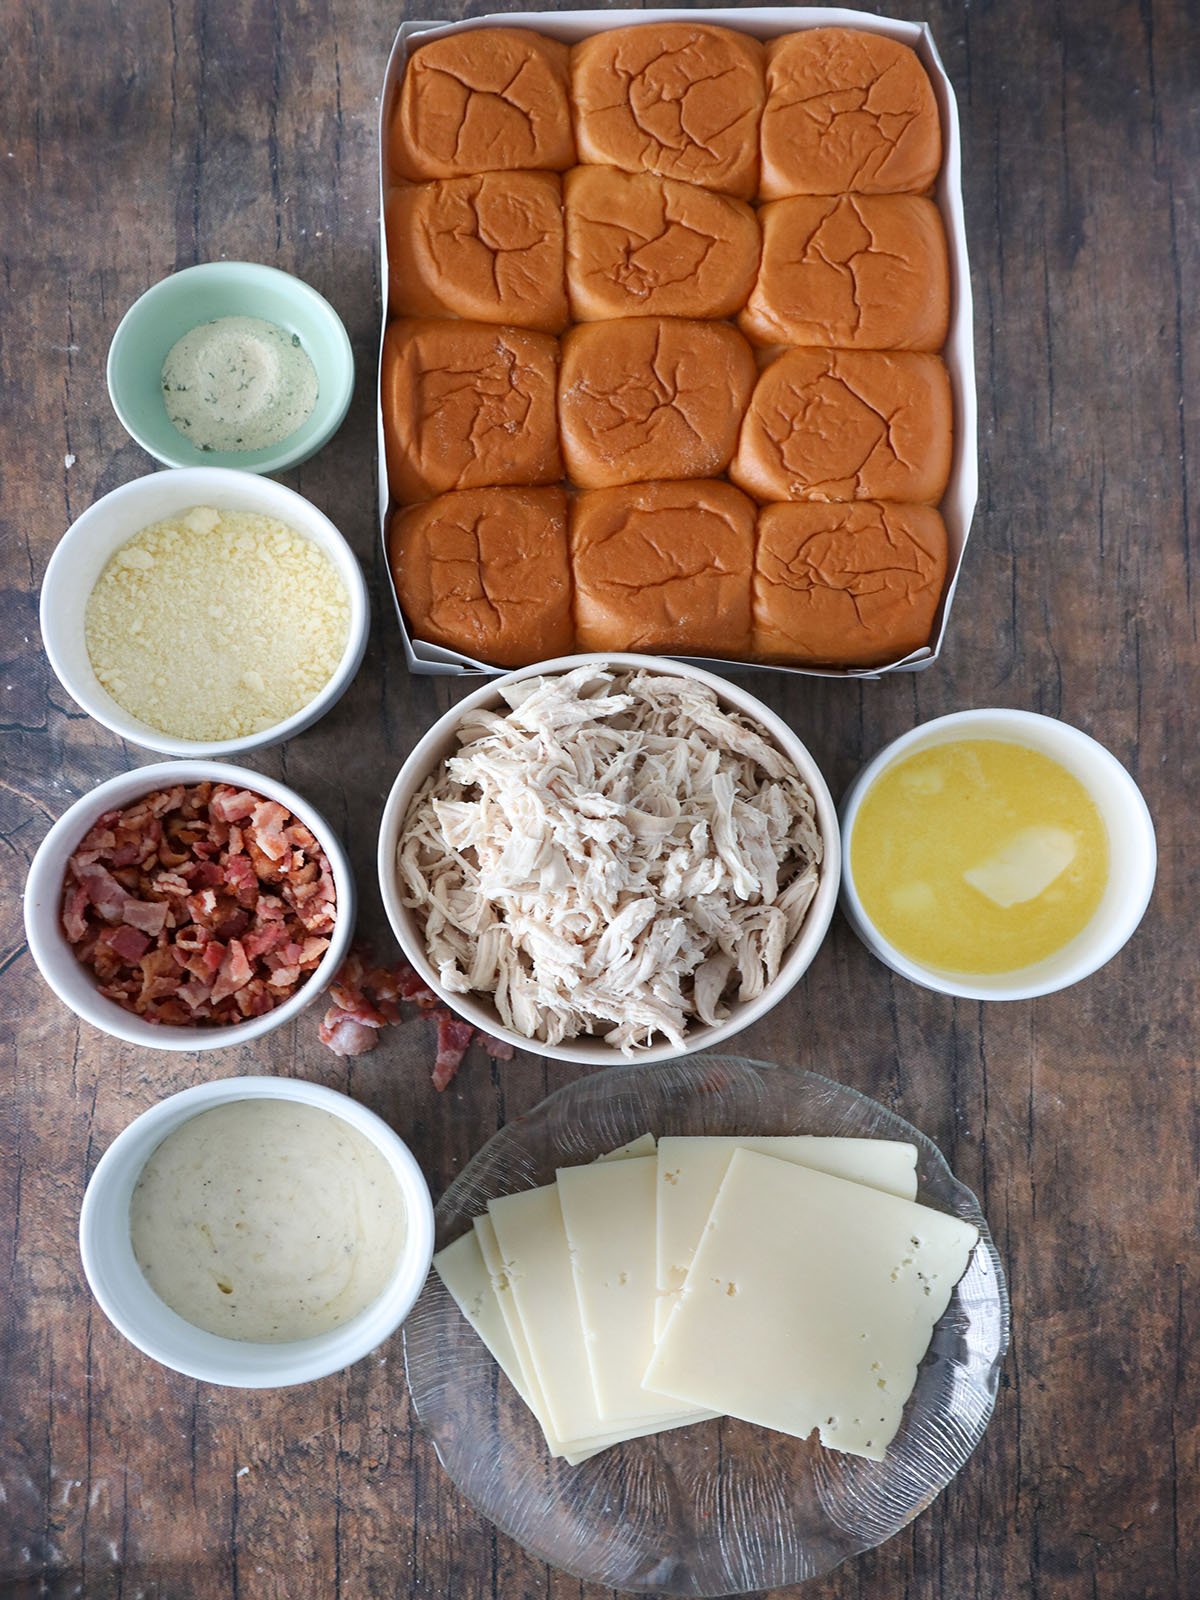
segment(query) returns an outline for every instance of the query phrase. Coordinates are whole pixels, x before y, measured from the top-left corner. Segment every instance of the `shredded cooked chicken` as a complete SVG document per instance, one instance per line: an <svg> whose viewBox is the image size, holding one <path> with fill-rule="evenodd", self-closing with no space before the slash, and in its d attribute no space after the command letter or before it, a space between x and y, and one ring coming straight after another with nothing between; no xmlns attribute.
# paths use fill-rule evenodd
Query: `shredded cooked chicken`
<svg viewBox="0 0 1200 1600"><path fill-rule="evenodd" d="M732 1000L752 1000L774 979L816 892L822 853L812 795L790 762L744 717L724 711L710 688L687 678L582 668L560 676L526 679L506 689L507 715L479 709L464 716L457 731L461 747L413 798L397 852L402 898L423 922L429 957L447 991L489 993L505 1025L533 1040L552 1043L596 1033L628 1055L663 1038L682 1048L689 1023L723 1021Z"/></svg>

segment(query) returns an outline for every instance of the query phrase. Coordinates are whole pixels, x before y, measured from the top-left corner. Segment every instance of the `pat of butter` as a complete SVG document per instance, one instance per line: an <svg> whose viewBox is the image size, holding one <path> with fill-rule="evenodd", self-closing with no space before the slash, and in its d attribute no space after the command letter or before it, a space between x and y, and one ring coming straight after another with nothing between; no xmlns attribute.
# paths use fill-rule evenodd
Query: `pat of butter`
<svg viewBox="0 0 1200 1600"><path fill-rule="evenodd" d="M1077 848L1075 837L1064 828L1051 825L1034 825L1021 830L1005 842L992 856L962 874L966 882L1003 909L1034 900L1044 893L1074 861Z"/></svg>
<svg viewBox="0 0 1200 1600"><path fill-rule="evenodd" d="M644 1379L649 1386L688 1402L805 1439L816 1428L823 1445L878 1461L897 1432L922 1356L979 1237L974 1226L904 1199L751 1151L734 1151L678 1303Z"/></svg>
<svg viewBox="0 0 1200 1600"><path fill-rule="evenodd" d="M659 1295L655 1319L656 1338L661 1336L693 1260L694 1253L735 1150L744 1149L802 1165L912 1200L917 1195L916 1147L908 1142L858 1138L798 1135L794 1136L721 1136L665 1137L658 1142L656 1281Z"/></svg>
<svg viewBox="0 0 1200 1600"><path fill-rule="evenodd" d="M648 1391L641 1380L654 1350L656 1289L655 1217L657 1163L652 1157L559 1170L557 1178L590 1374L601 1419L614 1422L651 1415L678 1417L679 1404Z"/></svg>

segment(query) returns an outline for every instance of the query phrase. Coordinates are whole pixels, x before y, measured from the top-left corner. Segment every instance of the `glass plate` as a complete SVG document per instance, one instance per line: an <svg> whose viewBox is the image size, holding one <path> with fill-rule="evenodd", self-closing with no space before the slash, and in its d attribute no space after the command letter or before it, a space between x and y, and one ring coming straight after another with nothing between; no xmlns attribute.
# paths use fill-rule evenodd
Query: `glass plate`
<svg viewBox="0 0 1200 1600"><path fill-rule="evenodd" d="M641 1134L821 1134L910 1140L918 1147L918 1199L974 1223L981 1239L934 1335L898 1434L879 1464L727 1418L615 1446L576 1468L548 1455L540 1430L434 1273L404 1327L404 1357L415 1409L451 1479L476 1508L534 1555L586 1581L621 1590L691 1597L723 1596L802 1582L891 1537L930 1504L961 1468L981 1438L994 1405L999 1370L1009 1339L1009 1304L1002 1267L974 1194L957 1181L932 1141L878 1103L819 1075L731 1056L702 1055L670 1063L605 1069L562 1088L496 1134L470 1162L436 1206L438 1249L461 1235L492 1198L553 1181L556 1167L585 1162Z"/></svg>

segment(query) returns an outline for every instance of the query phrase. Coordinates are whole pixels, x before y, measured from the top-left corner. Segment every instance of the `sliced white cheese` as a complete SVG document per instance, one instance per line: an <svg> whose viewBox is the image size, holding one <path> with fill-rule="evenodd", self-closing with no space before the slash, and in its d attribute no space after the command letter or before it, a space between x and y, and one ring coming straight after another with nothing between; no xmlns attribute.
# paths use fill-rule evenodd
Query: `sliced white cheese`
<svg viewBox="0 0 1200 1600"><path fill-rule="evenodd" d="M578 1464L612 1445L659 1430L653 1427L605 1429L588 1438L563 1439L558 1436L550 1419L536 1366L530 1353L490 1216L485 1213L473 1221L473 1232L512 1354L515 1372L507 1372L517 1391L530 1408L543 1431L550 1454L564 1456L570 1464ZM625 1145L598 1158L601 1162L618 1161L655 1152L654 1136L647 1133ZM488 1343L486 1334L477 1326L477 1330Z"/></svg>
<svg viewBox="0 0 1200 1600"><path fill-rule="evenodd" d="M493 1298L502 1331L494 1344L491 1336L497 1324L491 1319L481 1283L474 1277L470 1253L466 1249L448 1263L449 1278L440 1266L439 1273L467 1318L490 1349L542 1429L550 1454L564 1457L570 1465L578 1464L612 1445L641 1435L641 1430L618 1430L585 1440L560 1440L548 1419L541 1390L535 1371L530 1385L522 1359L524 1333L513 1311L511 1323L505 1315L512 1301L489 1217L476 1218L473 1233L463 1237L474 1240L478 1248L478 1262ZM513 1368L506 1367L504 1356L512 1352ZM447 1250L451 1251L462 1244L461 1239Z"/></svg>
<svg viewBox="0 0 1200 1600"><path fill-rule="evenodd" d="M1077 840L1067 829L1049 824L1038 824L1020 830L984 861L962 874L968 884L1003 909L1034 900L1044 893L1073 862L1077 851Z"/></svg>
<svg viewBox="0 0 1200 1600"><path fill-rule="evenodd" d="M655 1335L661 1337L693 1258L693 1254L735 1149L745 1149L798 1164L912 1200L917 1193L916 1147L908 1142L855 1138L812 1136L669 1136L658 1140L657 1187L657 1254L656 1277L659 1297L655 1313Z"/></svg>
<svg viewBox="0 0 1200 1600"><path fill-rule="evenodd" d="M548 1420L559 1440L590 1440L612 1430L599 1413L590 1374L575 1291L568 1244L556 1184L489 1201L489 1211L501 1253L504 1269L525 1334L528 1351L543 1395ZM644 1416L627 1418L630 1427L651 1431L666 1419L660 1410L648 1405ZM675 1420L691 1408L675 1407Z"/></svg>
<svg viewBox="0 0 1200 1600"><path fill-rule="evenodd" d="M471 1230L433 1256L432 1265L468 1322L484 1343L510 1382L528 1406L530 1401L520 1362L488 1271L476 1232Z"/></svg>
<svg viewBox="0 0 1200 1600"><path fill-rule="evenodd" d="M656 1161L650 1157L559 1170L557 1180L586 1354L600 1418L611 1423L656 1416L666 1419L679 1416L678 1402L651 1394L641 1382L654 1348L655 1264Z"/></svg>
<svg viewBox="0 0 1200 1600"><path fill-rule="evenodd" d="M973 1225L865 1186L750 1151L737 1149L732 1156L677 1305L644 1379L655 1391L802 1438L817 1429L823 1445L879 1461L896 1432L935 1324L945 1310L979 1235Z"/></svg>
<svg viewBox="0 0 1200 1600"><path fill-rule="evenodd" d="M473 1221L474 1234L507 1338L506 1351L511 1350L514 1371L510 1371L496 1349L490 1346L507 1375L547 1431L547 1412L538 1377L504 1267L502 1256L490 1216L486 1212ZM619 1161L654 1153L656 1145L653 1134L645 1133L629 1143L599 1157L600 1162ZM472 1321L470 1314L459 1300L460 1307L487 1344L489 1336ZM450 1293L455 1294L454 1288L447 1282Z"/></svg>
<svg viewBox="0 0 1200 1600"><path fill-rule="evenodd" d="M513 1352L520 1383L515 1386L540 1417L545 1415L544 1405L521 1323L504 1269L503 1260L490 1217L486 1213L474 1219L473 1230Z"/></svg>
<svg viewBox="0 0 1200 1600"><path fill-rule="evenodd" d="M600 1162L606 1162L654 1155L656 1148L656 1139L652 1133L644 1133L628 1143L596 1158Z"/></svg>

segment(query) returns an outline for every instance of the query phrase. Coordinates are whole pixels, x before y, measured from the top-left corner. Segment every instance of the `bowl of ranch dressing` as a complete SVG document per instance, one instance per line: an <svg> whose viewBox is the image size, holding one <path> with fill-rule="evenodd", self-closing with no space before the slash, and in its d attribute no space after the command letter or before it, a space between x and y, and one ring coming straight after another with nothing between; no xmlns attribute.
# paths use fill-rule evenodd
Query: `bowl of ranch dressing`
<svg viewBox="0 0 1200 1600"><path fill-rule="evenodd" d="M107 363L108 390L116 413L131 436L156 459L171 467L226 466L267 474L283 470L309 458L331 438L344 420L354 388L354 361L348 334L333 307L307 283L275 268L247 262L213 262L187 268L153 285L129 308L113 336Z"/></svg>
<svg viewBox="0 0 1200 1600"><path fill-rule="evenodd" d="M241 1077L207 1083L175 1095L148 1110L121 1133L99 1161L85 1195L80 1222L81 1255L89 1285L106 1316L131 1343L160 1363L197 1379L233 1387L268 1388L306 1382L340 1370L373 1350L402 1323L425 1281L433 1249L433 1212L428 1186L409 1148L379 1117L352 1099L322 1086L280 1077Z"/></svg>

